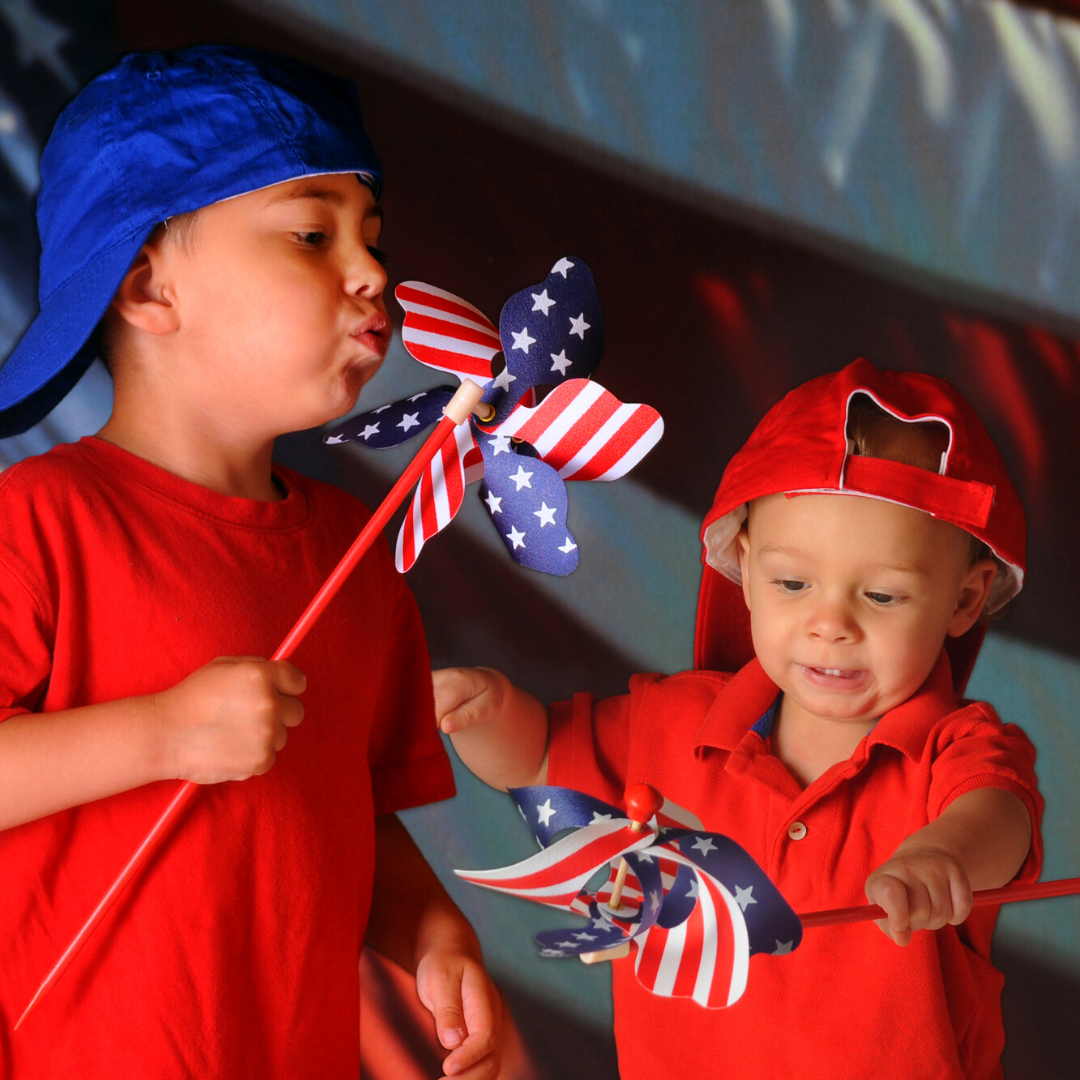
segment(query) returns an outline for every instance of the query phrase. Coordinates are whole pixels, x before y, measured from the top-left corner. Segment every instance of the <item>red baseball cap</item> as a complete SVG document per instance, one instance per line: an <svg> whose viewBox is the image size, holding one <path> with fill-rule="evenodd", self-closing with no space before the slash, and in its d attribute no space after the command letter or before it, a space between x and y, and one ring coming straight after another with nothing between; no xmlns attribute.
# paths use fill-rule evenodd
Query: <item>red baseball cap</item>
<svg viewBox="0 0 1080 1080"><path fill-rule="evenodd" d="M725 470L714 503L702 526L704 571L698 609L695 664L699 667L732 670L753 656L748 617L742 598L736 539L751 500L773 494L830 493L881 499L912 507L960 527L988 545L1003 567L996 579L986 609L993 612L1018 593L1023 585L1026 551L1026 527L1022 503L998 451L973 408L946 380L914 372L880 371L861 357L840 371L811 380L788 394L768 412ZM934 421L948 428L949 440L938 473L889 460L853 455L847 432L851 400L861 393L898 420L912 423ZM985 629L978 625L960 639L949 639L957 687L966 683Z"/></svg>

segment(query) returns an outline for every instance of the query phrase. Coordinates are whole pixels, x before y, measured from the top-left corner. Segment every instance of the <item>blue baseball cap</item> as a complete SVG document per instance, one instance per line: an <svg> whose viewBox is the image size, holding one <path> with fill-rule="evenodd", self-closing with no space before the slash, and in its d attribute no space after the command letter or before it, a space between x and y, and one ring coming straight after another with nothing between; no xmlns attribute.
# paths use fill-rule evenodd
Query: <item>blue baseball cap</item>
<svg viewBox="0 0 1080 1080"><path fill-rule="evenodd" d="M167 218L284 181L319 174L354 173L379 196L383 172L365 131L354 85L295 59L237 47L201 46L173 52L135 53L89 84L61 113L43 153L37 215L42 248L39 285L40 312L0 370L0 439L21 433L42 419L73 387L95 357L88 341L129 268L155 226Z"/></svg>

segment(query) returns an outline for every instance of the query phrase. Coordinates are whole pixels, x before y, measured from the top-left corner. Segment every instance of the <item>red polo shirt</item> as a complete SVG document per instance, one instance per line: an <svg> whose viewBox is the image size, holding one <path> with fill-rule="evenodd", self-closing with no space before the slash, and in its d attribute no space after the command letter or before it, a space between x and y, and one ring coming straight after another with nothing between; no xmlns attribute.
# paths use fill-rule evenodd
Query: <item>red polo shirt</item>
<svg viewBox="0 0 1080 1080"><path fill-rule="evenodd" d="M701 818L705 828L731 836L759 862L797 912L865 904L864 882L904 838L935 819L957 797L978 787L1000 787L1020 796L1033 821L1033 845L1018 879L1037 880L1042 854L1039 826L1042 808L1034 771L1035 750L1018 726L1004 725L986 703L957 701L945 654L914 697L882 717L851 755L803 789L768 747L769 711L779 692L755 659L734 676L709 672L634 676L628 695L600 701L585 693L551 707L549 783L575 788L619 805L627 783L648 782ZM754 956L746 994L728 1010L705 1010L689 1000L654 997L637 983L631 958L613 963L616 1038L623 1080L666 1076L824 1080L865 1077L919 1080L1000 1078L999 1058L1005 1042L999 1000L1004 977L989 963L990 943L998 907L976 909L964 925L917 933L906 948L897 947L872 923L809 930L791 956Z"/></svg>

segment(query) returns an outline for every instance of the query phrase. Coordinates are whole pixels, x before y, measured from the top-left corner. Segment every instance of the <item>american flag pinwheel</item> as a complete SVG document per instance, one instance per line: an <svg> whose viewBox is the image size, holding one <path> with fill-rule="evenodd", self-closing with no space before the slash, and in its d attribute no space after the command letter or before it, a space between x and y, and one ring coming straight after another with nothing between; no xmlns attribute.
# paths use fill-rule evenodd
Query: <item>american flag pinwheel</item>
<svg viewBox="0 0 1080 1080"><path fill-rule="evenodd" d="M578 562L578 546L567 525L568 499L564 480L615 480L630 471L663 434L663 419L645 404L625 404L589 378L599 362L603 345L603 320L592 273L583 259L563 257L556 262L545 281L515 293L502 308L498 331L480 310L449 292L413 280L399 285L394 293L406 313L401 339L413 357L422 364L483 385L487 419L462 424L425 471L401 528L396 545L396 566L402 573L412 566L425 542L447 526L463 503L465 487L480 479L480 495L510 555L518 564L561 577L575 570ZM440 386L353 417L332 429L323 439L330 444L355 441L374 448L394 447L438 421L456 387ZM496 376L494 360L501 351L506 364ZM552 390L536 405L537 389L546 386Z"/></svg>
<svg viewBox="0 0 1080 1080"><path fill-rule="evenodd" d="M629 940L636 947L635 972L643 987L662 997L688 997L704 1007L721 1008L734 1004L746 988L750 957L757 953L784 956L800 945L803 924L753 858L729 837L703 830L696 817L666 800L642 831L621 809L566 787L540 786L512 789L510 793L541 846L541 852L513 866L489 871L454 871L472 884L575 912L589 920L584 926L542 932L536 936L543 957L579 956L618 948ZM623 857L630 866L618 909L611 908L612 886ZM606 864L612 868L607 882L593 895L584 886Z"/></svg>

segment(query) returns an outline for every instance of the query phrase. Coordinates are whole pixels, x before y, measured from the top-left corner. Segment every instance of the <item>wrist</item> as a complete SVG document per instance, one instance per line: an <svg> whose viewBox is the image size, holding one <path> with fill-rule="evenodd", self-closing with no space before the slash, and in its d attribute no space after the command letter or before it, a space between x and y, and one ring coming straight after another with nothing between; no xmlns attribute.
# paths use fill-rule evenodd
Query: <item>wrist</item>
<svg viewBox="0 0 1080 1080"><path fill-rule="evenodd" d="M448 897L432 905L419 921L414 952L414 964L418 967L425 958L437 954L442 956L453 955L463 955L482 963L482 952L479 940L472 926Z"/></svg>
<svg viewBox="0 0 1080 1080"><path fill-rule="evenodd" d="M147 757L158 780L185 779L182 757L176 736L176 726L172 720L167 698L164 693L154 693L146 696L143 700L146 704L148 720L147 727Z"/></svg>

